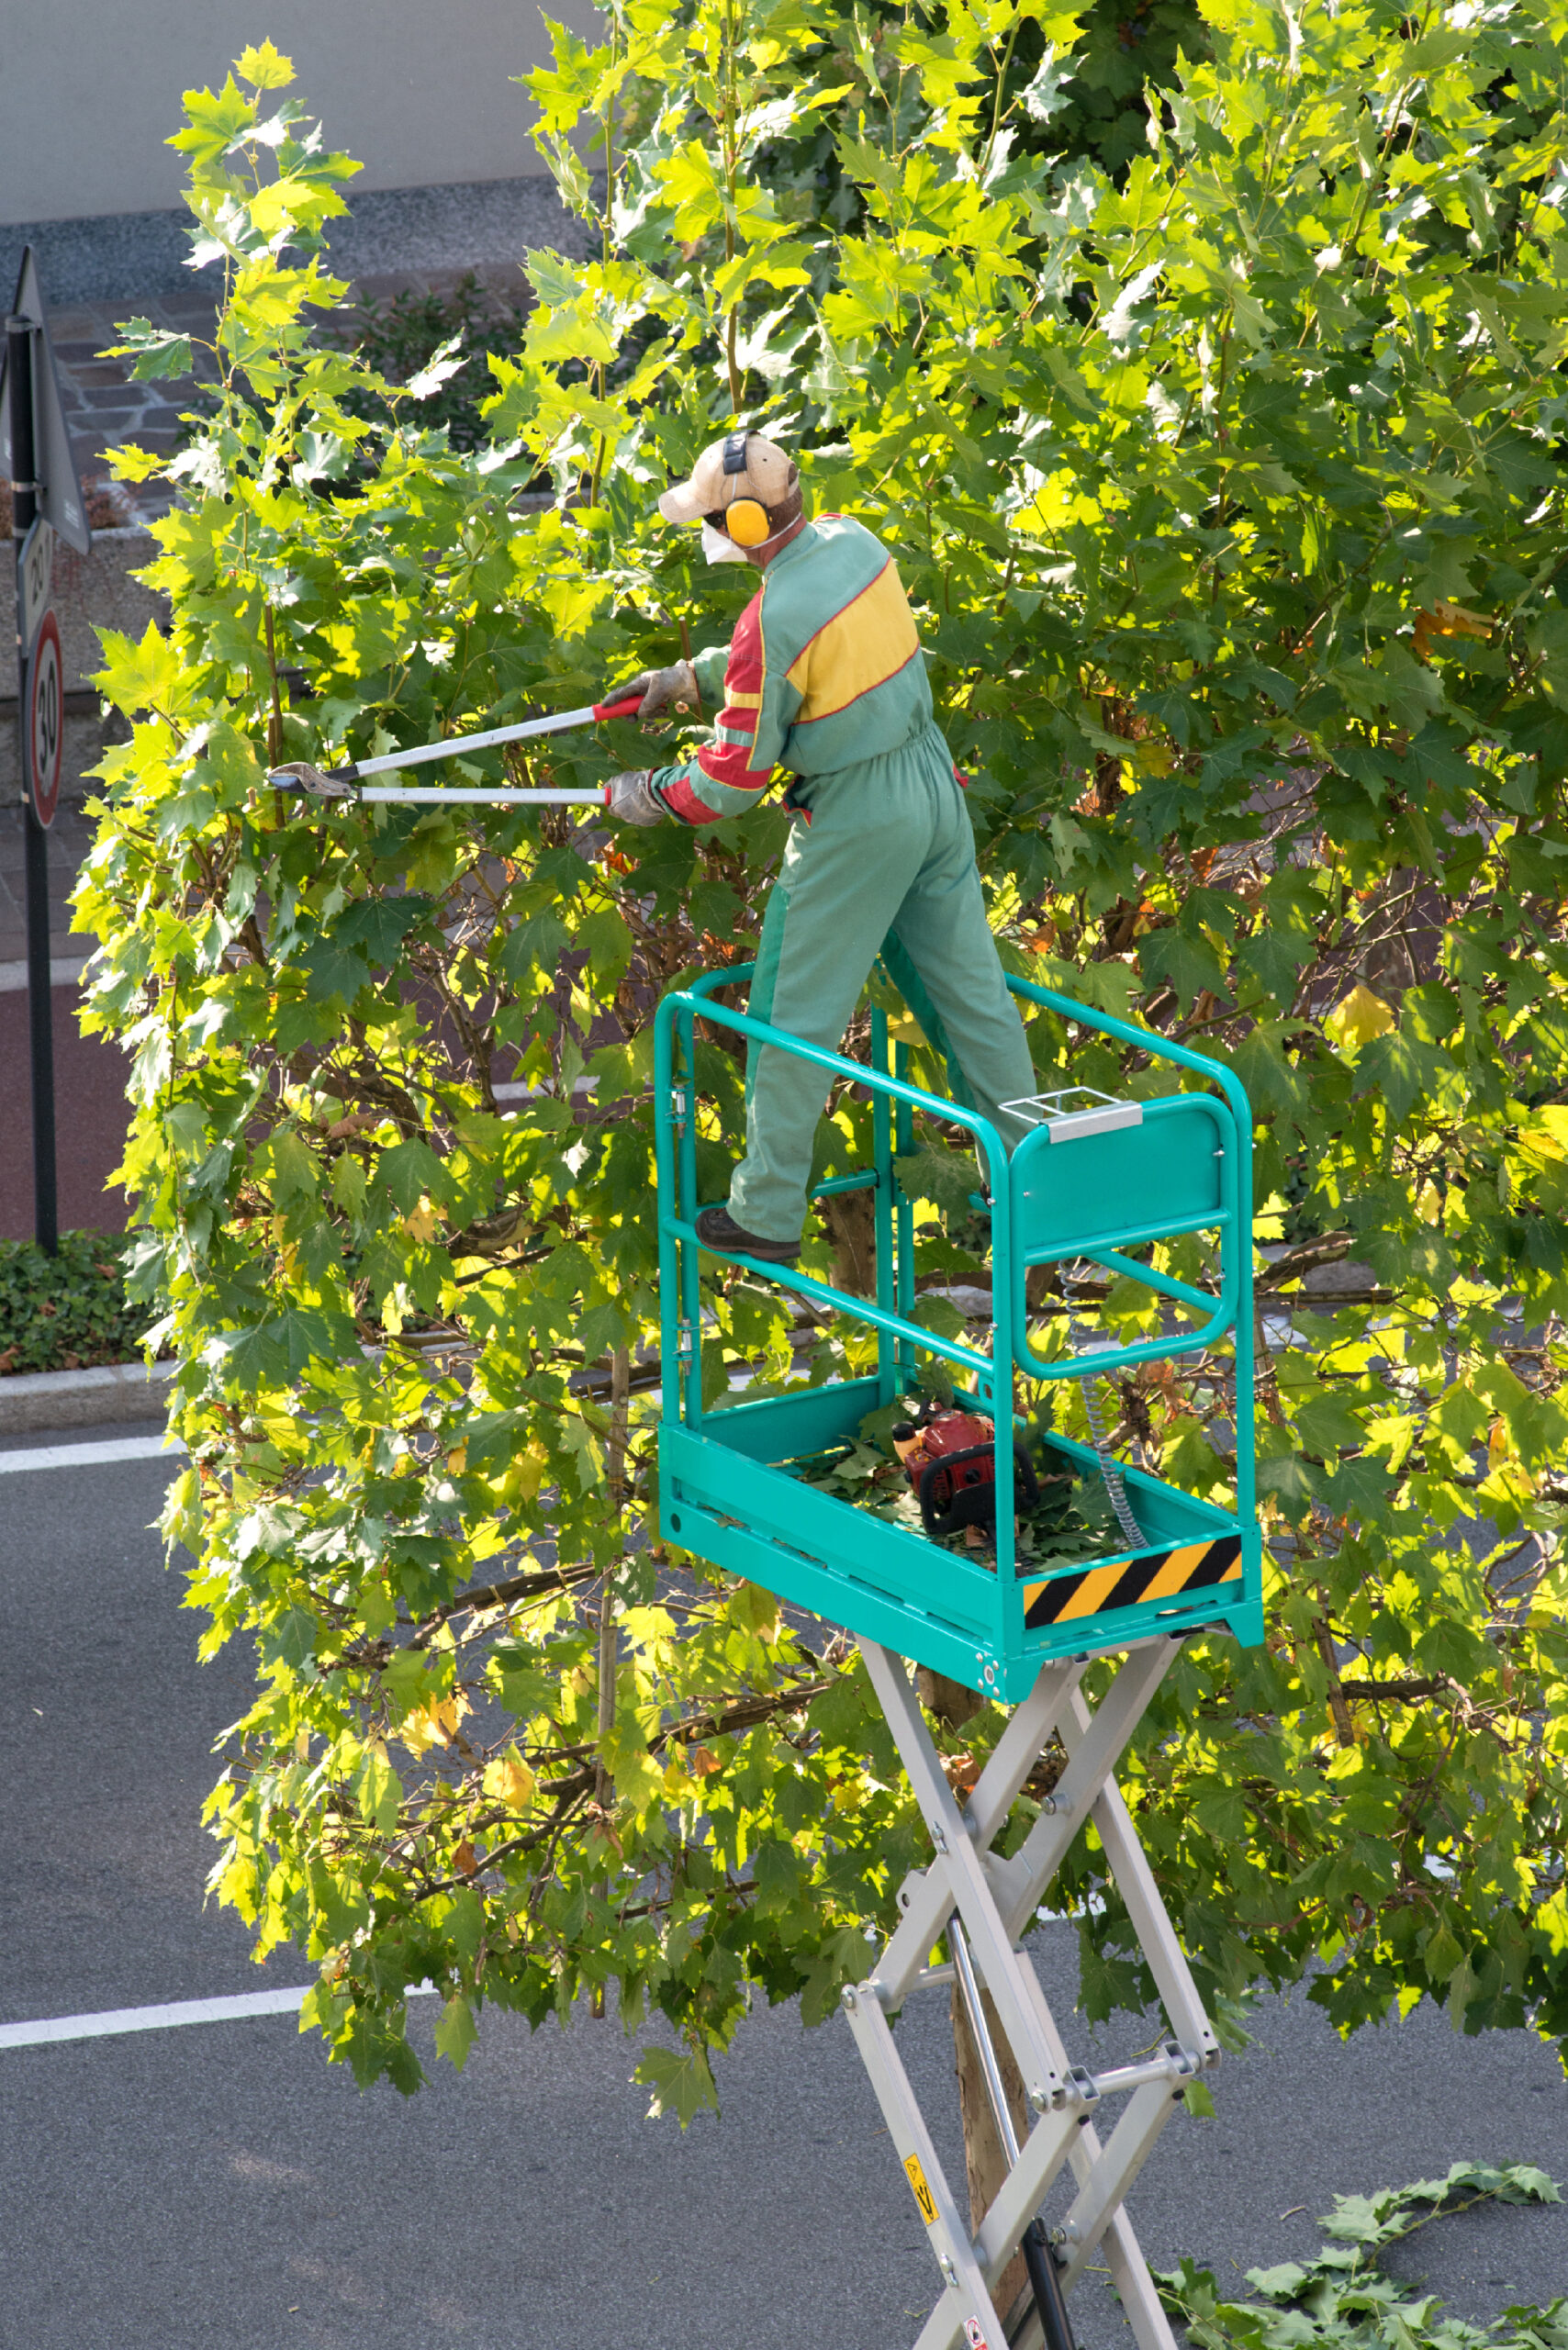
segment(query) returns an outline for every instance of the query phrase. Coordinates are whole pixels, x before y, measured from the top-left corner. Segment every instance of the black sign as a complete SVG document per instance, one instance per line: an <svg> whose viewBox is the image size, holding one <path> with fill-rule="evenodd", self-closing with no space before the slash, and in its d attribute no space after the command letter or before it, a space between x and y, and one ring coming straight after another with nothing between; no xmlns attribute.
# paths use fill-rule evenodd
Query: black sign
<svg viewBox="0 0 1568 2350"><path fill-rule="evenodd" d="M35 259L30 245L25 252L12 315L31 328L33 434L38 509L56 533L78 553L87 553L91 541L84 503L64 417ZM11 389L8 355L0 366L0 469L6 480L15 480L12 454Z"/></svg>

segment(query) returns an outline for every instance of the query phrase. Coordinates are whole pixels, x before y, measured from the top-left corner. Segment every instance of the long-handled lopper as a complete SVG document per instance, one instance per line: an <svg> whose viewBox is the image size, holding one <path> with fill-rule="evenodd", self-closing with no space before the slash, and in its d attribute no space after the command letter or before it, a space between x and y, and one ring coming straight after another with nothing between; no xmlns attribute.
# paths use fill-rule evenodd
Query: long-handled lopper
<svg viewBox="0 0 1568 2350"><path fill-rule="evenodd" d="M540 788L463 789L364 786L364 778L438 759L462 757L497 745L636 714L642 698L639 694L471 735L451 737L325 771L301 761L270 769L267 781L276 788L326 799L350 799L360 802L395 804L609 805L608 787L577 789Z"/></svg>

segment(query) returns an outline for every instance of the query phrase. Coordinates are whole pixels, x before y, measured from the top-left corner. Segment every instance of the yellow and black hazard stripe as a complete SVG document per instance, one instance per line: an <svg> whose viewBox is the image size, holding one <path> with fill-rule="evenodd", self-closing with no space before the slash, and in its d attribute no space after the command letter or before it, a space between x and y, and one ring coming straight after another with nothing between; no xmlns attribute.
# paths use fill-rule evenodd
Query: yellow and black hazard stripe
<svg viewBox="0 0 1568 2350"><path fill-rule="evenodd" d="M1138 1559L1068 1573L1025 1586L1025 1627L1039 1628L1145 1602L1182 1595L1241 1579L1241 1543L1239 1536L1226 1536L1149 1554Z"/></svg>

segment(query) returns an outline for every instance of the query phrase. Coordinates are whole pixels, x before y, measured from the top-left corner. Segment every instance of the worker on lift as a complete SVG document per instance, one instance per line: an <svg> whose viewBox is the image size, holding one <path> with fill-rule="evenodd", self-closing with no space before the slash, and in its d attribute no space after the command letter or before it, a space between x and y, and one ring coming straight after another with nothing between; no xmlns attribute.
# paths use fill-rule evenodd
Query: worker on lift
<svg viewBox="0 0 1568 2350"><path fill-rule="evenodd" d="M823 1048L837 1049L878 953L954 1072L1010 1147L1025 1126L1002 1108L1036 1090L1031 1057L987 920L960 778L936 723L916 628L893 558L868 529L843 515L806 520L796 464L762 435L737 431L704 450L689 478L658 499L667 521L700 525L709 561L745 561L764 575L728 645L640 676L616 694L642 688L641 720L722 697L713 741L680 765L619 774L609 784L610 811L631 824L714 822L749 811L780 768L794 777L786 800L797 819L767 910L748 1006L753 1016ZM814 1137L827 1091L821 1071L789 1053L754 1048L748 1060L746 1143L724 1206L708 1206L696 1218L699 1239L721 1251L790 1264L800 1256Z"/></svg>

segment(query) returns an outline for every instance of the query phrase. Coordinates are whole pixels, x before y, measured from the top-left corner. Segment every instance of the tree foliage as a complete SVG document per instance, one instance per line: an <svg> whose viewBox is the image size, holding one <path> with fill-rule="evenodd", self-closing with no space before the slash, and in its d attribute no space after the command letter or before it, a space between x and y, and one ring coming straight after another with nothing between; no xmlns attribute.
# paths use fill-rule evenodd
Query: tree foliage
<svg viewBox="0 0 1568 2350"><path fill-rule="evenodd" d="M1567 2035L1562 1489L1568 1102L1562 442L1568 186L1565 0L1206 6L1207 40L1115 172L1043 140L1080 69L1073 13L992 0L879 19L826 0L729 0L691 16L619 0L599 49L558 29L537 136L599 257L531 256L536 303L515 354L494 359L488 446L457 452L404 388L311 337L343 176L266 49L186 105L198 251L224 271L219 400L170 469L182 494L149 576L172 597L172 632L106 641L103 689L126 714L78 906L101 938L88 1016L131 1047L140 1278L183 1362L174 1416L192 1456L165 1522L190 1551L206 1647L254 1639L259 1681L210 1803L218 1897L320 1963L308 2014L362 2076L415 2082L403 1993L429 1976L445 1994L438 2045L461 2063L484 1999L542 2018L590 1990L668 2018L678 2044L645 2060L656 2105L694 2111L754 1986L824 2015L924 1849L917 1817L846 1644L636 1535L653 1494L650 1013L672 980L746 951L786 819L612 835L557 814L286 807L263 784L270 759L364 755L587 699L603 678L725 638L747 588L651 518L652 495L737 412L798 442L813 506L854 511L892 544L920 618L941 719L966 769L996 933L1015 967L1230 1058L1260 1113L1262 1477L1271 1537L1268 1647L1189 1649L1129 1758L1124 1784L1184 1941L1212 1997L1325 1962L1311 1992L1345 2030L1432 1993L1469 2029L1525 2019ZM1214 1364L1193 1359L1120 1385L1118 1438L1191 1491L1225 1497L1234 1471ZM859 1363L853 1333L801 1334L778 1294L712 1279L712 1375L785 1384ZM1093 2009L1147 1990L1096 1844L1067 1864ZM1042 1015L1030 1031L1041 1080L1148 1091L1148 1070ZM650 756L631 730L566 738L508 772L579 784ZM703 1182L718 1197L739 1125L739 1068L711 1047ZM925 1213L923 1269L983 1283L972 1230ZM845 1095L820 1130L822 1169L852 1164L862 1112ZM1000 1729L987 1709L946 1736L962 1774ZM853 1259L843 1227L810 1240L808 1268ZM149 373L179 358L146 328L129 336ZM523 516L510 502L543 472L559 496ZM1130 1332L1138 1297L1113 1289L1102 1312Z"/></svg>
<svg viewBox="0 0 1568 2350"><path fill-rule="evenodd" d="M487 438L479 408L490 387L484 362L488 352L509 353L515 346L522 314L521 304L502 301L470 271L446 294L404 288L384 304L369 294L358 296L342 332L342 341L356 350L368 367L402 387L434 365L443 372L421 404L424 427L444 426L451 447L465 451L483 444ZM389 423L392 417L386 395L351 390L344 397L350 410L374 423Z"/></svg>
<svg viewBox="0 0 1568 2350"><path fill-rule="evenodd" d="M1488 2203L1551 2205L1562 2201L1555 2182L1533 2165L1457 2162L1445 2177L1362 2195L1336 2196L1334 2211L1316 2224L1328 2242L1315 2259L1246 2272L1254 2296L1242 2303L1224 2298L1214 2275L1188 2259L1158 2278L1165 2306L1183 2321L1188 2339L1206 2350L1372 2350L1395 2334L1401 2343L1462 2350L1556 2350L1568 2334L1568 2300L1559 2296L1544 2308L1514 2302L1491 2325L1481 2327L1447 2313L1438 2297L1381 2273L1381 2255L1436 2221Z"/></svg>

